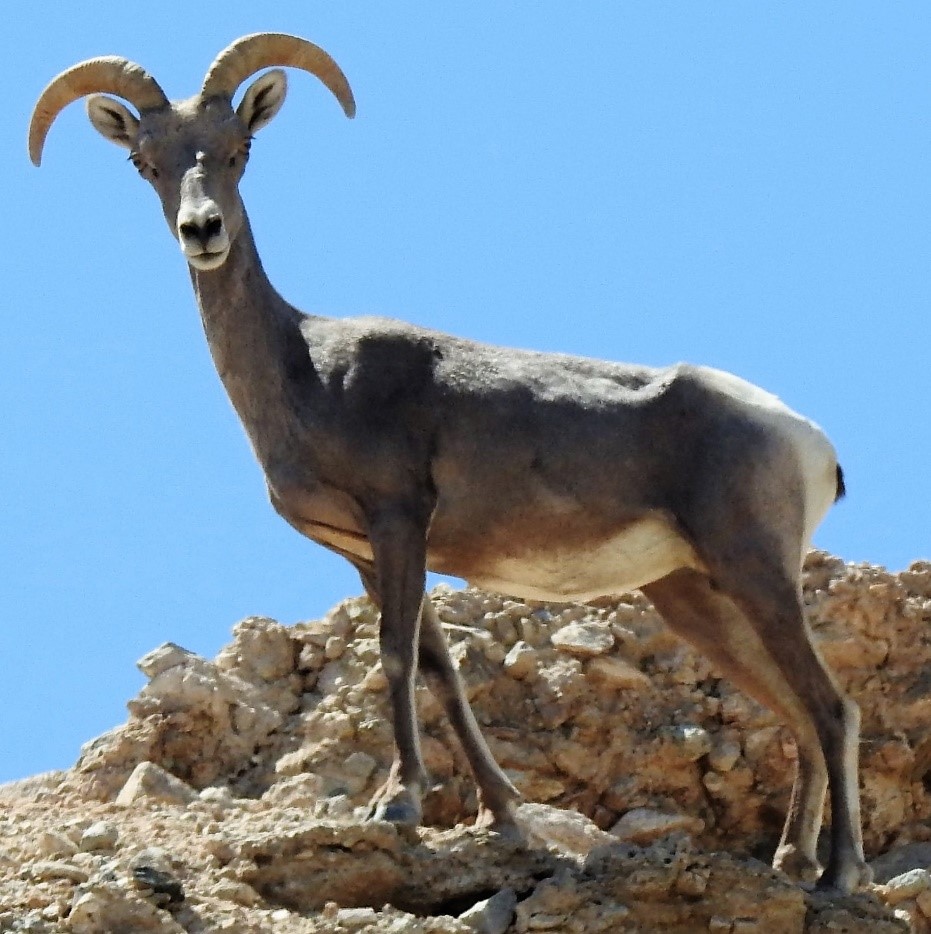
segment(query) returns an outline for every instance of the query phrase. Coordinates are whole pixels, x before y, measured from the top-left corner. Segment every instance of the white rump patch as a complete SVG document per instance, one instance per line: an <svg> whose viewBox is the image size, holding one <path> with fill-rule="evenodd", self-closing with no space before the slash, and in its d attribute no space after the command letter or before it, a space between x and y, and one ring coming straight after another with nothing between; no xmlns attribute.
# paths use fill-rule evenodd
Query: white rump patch
<svg viewBox="0 0 931 934"><path fill-rule="evenodd" d="M700 371L710 386L755 408L763 421L776 433L788 439L794 447L804 482L805 496L805 527L802 545L802 558L809 547L815 530L836 498L837 484L837 456L833 445L819 426L790 408L776 396L732 374L712 368L700 367Z"/></svg>
<svg viewBox="0 0 931 934"><path fill-rule="evenodd" d="M706 570L691 546L665 519L651 517L639 521L611 538L580 548L558 548L503 557L481 572L471 574L469 582L478 587L522 598L546 602L584 602L601 597L619 595L661 578L681 567Z"/></svg>

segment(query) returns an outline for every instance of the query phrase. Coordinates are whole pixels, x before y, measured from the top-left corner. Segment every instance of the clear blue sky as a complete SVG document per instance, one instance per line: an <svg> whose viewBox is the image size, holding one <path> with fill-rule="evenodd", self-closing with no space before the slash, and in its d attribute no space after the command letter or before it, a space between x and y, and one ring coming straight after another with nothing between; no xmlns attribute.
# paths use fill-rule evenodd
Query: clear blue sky
<svg viewBox="0 0 931 934"><path fill-rule="evenodd" d="M208 357L183 260L148 186L73 104L51 129L42 170L32 168L25 152L26 125L35 98L54 73L85 57L121 53L151 70L172 98L192 95L216 52L237 36L262 29L296 32L324 46L343 66L358 99L358 118L350 123L314 78L294 72L283 113L257 137L243 190L266 266L283 295L307 311L336 315L378 312L485 341L657 364L688 360L728 369L768 388L824 426L840 450L851 495L823 524L815 543L847 558L899 567L931 554L927 466L931 453L928 317L931 294L931 4L921 3L556 2L276 3L57 4L41 1L6 9L2 83L7 98L0 141L5 299L0 317L0 497L1 781L74 762L80 743L125 719L124 703L144 682L133 661L166 639L212 657L244 615L265 613L288 623L314 616L361 588L347 565L286 527L267 505L262 480Z"/></svg>

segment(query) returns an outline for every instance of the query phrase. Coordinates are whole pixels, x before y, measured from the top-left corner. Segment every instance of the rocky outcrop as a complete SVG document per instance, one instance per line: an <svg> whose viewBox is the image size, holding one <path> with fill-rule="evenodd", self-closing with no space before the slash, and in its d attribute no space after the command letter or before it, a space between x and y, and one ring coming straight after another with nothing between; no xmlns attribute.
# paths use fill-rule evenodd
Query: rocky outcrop
<svg viewBox="0 0 931 934"><path fill-rule="evenodd" d="M710 664L674 637L639 594L593 607L531 605L476 591L439 588L432 594L474 709L495 756L527 799L520 818L528 840L522 845L470 827L477 804L465 761L435 699L418 687L425 759L436 784L425 802L426 827L416 832L366 820L366 803L387 775L392 745L374 609L363 599L347 600L321 619L286 628L271 620L251 617L234 627L234 641L211 662L169 643L139 661L150 682L129 704L128 722L87 744L73 769L0 788L0 930L69 931L629 931L931 931L931 564L923 561L896 575L814 553L807 562L805 597L817 646L863 713L861 761L865 845L878 877L872 891L843 899L805 893L768 866L788 803L795 743L774 717L719 678Z"/></svg>

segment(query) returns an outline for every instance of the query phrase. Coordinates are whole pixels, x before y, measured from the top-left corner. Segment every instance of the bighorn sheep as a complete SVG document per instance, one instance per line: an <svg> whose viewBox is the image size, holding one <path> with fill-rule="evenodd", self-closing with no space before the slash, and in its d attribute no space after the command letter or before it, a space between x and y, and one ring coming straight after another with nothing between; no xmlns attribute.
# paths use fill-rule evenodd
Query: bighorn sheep
<svg viewBox="0 0 931 934"><path fill-rule="evenodd" d="M138 172L153 186L187 261L213 360L265 473L272 506L299 532L350 560L381 612L380 654L388 683L397 751L389 778L373 803L377 817L417 824L428 779L422 761L412 692L418 667L442 702L468 757L480 794L482 822L514 833L517 792L488 751L449 657L440 623L424 591L427 567L515 597L580 602L641 587L673 629L705 653L732 682L783 717L799 743L797 775L775 864L808 881L819 873L815 850L827 788L831 794L831 856L819 885L849 891L869 878L861 841L857 771L859 711L837 688L811 644L800 600L800 568L814 528L844 488L834 449L820 429L762 390L721 371L683 364L661 369L486 346L379 317L334 320L303 314L278 295L263 270L238 188L254 134L273 119L286 97L286 75L277 67L252 82L235 111L231 100L244 79L271 66L293 66L319 77L351 118L355 99L341 70L325 52L305 40L279 33L239 38L215 58L196 97L173 104L142 67L116 56L83 61L56 76L38 99L29 129L29 153L38 166L48 129L63 107L85 95L90 122L104 137L129 150ZM138 117L121 102L96 92L109 92L136 106Z"/></svg>

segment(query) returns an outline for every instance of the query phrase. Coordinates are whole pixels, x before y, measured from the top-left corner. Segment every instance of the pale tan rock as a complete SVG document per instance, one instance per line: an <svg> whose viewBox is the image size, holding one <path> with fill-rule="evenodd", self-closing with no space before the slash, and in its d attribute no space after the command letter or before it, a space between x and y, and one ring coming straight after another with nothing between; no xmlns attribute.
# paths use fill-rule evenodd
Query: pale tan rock
<svg viewBox="0 0 931 934"><path fill-rule="evenodd" d="M554 658L550 663L541 667L539 671L539 678L535 686L535 692L545 698L570 699L585 690L584 680L582 676L582 664L575 658Z"/></svg>
<svg viewBox="0 0 931 934"><path fill-rule="evenodd" d="M199 656L189 653L174 663L163 667L156 666L150 682L140 693L139 702L159 702L164 712L196 706L210 710L224 701L219 689L219 679L217 667Z"/></svg>
<svg viewBox="0 0 931 934"><path fill-rule="evenodd" d="M548 637L548 629L543 621L536 612L529 617L520 618L517 622L518 628L518 632L520 639L535 648L541 648Z"/></svg>
<svg viewBox="0 0 931 934"><path fill-rule="evenodd" d="M584 858L594 847L614 844L613 836L601 830L590 820L577 812L556 808L542 804L524 803L517 808L517 820L520 826L532 841L553 847L569 855Z"/></svg>
<svg viewBox="0 0 931 934"><path fill-rule="evenodd" d="M221 811L236 805L236 802L229 788L225 786L208 786L199 792L198 797L201 801L221 810Z"/></svg>
<svg viewBox="0 0 931 934"><path fill-rule="evenodd" d="M705 728L694 725L687 724L675 726L667 733L676 747L688 761L695 761L710 753L713 743L711 735Z"/></svg>
<svg viewBox="0 0 931 934"><path fill-rule="evenodd" d="M717 772L727 772L734 768L741 755L741 746L737 740L727 737L717 737L713 743L708 755L708 765Z"/></svg>
<svg viewBox="0 0 931 934"><path fill-rule="evenodd" d="M234 643L221 651L217 658L217 668L226 671L234 671L247 681L257 679L272 681L285 678L294 671L299 650L288 629L275 621L262 617L248 617L234 626Z"/></svg>
<svg viewBox="0 0 931 934"><path fill-rule="evenodd" d="M900 579L905 587L911 592L931 598L931 561L925 560L920 560L911 563L908 568L899 575Z"/></svg>
<svg viewBox="0 0 931 934"><path fill-rule="evenodd" d="M326 642L329 637L324 640L324 646L319 646L310 641L302 646L298 657L297 668L302 671L311 671L321 668L327 660L325 649Z"/></svg>
<svg viewBox="0 0 931 934"><path fill-rule="evenodd" d="M615 690L619 690L642 687L651 683L649 677L637 668L620 658L606 656L593 659L586 667L586 674L595 681Z"/></svg>
<svg viewBox="0 0 931 934"><path fill-rule="evenodd" d="M72 862L63 860L48 860L34 863L30 869L31 875L38 881L65 880L74 883L86 882L89 877L89 872L85 869L76 865Z"/></svg>
<svg viewBox="0 0 931 934"><path fill-rule="evenodd" d="M206 888L205 893L207 897L234 902L245 907L253 907L265 904L263 899L251 886L233 879L222 879L222 880Z"/></svg>
<svg viewBox="0 0 931 934"><path fill-rule="evenodd" d="M510 927L514 916L517 903L517 896L513 889L505 888L494 895L477 903L459 916L458 920L464 924L469 930L481 934L504 934Z"/></svg>
<svg viewBox="0 0 931 934"><path fill-rule="evenodd" d="M931 889L874 888L872 899L803 894L745 854L767 855L779 835L795 764L794 743L775 717L739 692L666 628L640 594L595 607L531 606L490 594L444 588L437 596L458 667L491 750L528 801L581 813L598 834L642 808L665 816L637 839L659 838L644 850L634 843L595 844L584 859L534 844L509 848L491 835L466 828L407 831L357 823L374 791L387 775L393 750L379 651L377 612L364 600L348 600L321 621L288 628L258 616L237 627L233 643L213 662L176 649L150 659L151 683L131 702L129 722L86 744L76 769L0 787L0 931L16 922L56 931L111 923L130 931L190 928L236 934L340 934L345 931L468 934L465 920L442 914L510 886L523 895L511 929L591 934L656 930L870 931L926 930ZM931 584L923 564L899 575L815 553L807 562L805 595L814 641L826 644L838 678L862 710L861 775L866 853L884 881L931 865L931 795L925 779L929 766ZM416 692L425 753L437 784L425 800L425 814L441 828L470 823L475 814L474 782L440 705L422 683ZM173 871L188 900L166 912L130 890L130 857L154 844L181 858ZM128 807L111 804L137 765L147 761L207 792L172 804L142 795ZM586 658L556 648L551 637L566 626L602 626L616 643L604 654ZM119 830L115 849L75 853L46 835L60 834L75 847L88 827L102 820ZM534 666L520 680L505 662L520 639ZM66 864L75 877L37 878L33 868L41 862ZM416 909L416 914L385 907L386 901Z"/></svg>
<svg viewBox="0 0 931 934"><path fill-rule="evenodd" d="M526 799L530 801L542 803L548 802L557 798L564 794L566 790L566 783L558 779L541 776L538 772L514 769L507 769L506 773L508 777Z"/></svg>
<svg viewBox="0 0 931 934"><path fill-rule="evenodd" d="M537 652L533 647L523 640L518 640L507 653L503 661L504 670L515 679L522 680L535 673L537 666Z"/></svg>
<svg viewBox="0 0 931 934"><path fill-rule="evenodd" d="M552 643L558 650L578 657L587 658L603 655L613 648L615 640L610 628L606 625L592 622L573 622L562 627L551 636Z"/></svg>
<svg viewBox="0 0 931 934"><path fill-rule="evenodd" d="M147 653L137 661L137 667L150 679L170 668L200 657L186 649L172 642L167 642Z"/></svg>
<svg viewBox="0 0 931 934"><path fill-rule="evenodd" d="M105 821L96 821L84 830L80 838L79 847L82 851L88 852L97 851L111 851L116 848L119 840L119 830L113 823Z"/></svg>
<svg viewBox="0 0 931 934"><path fill-rule="evenodd" d="M360 684L365 691L377 692L385 691L388 686L388 680L383 669L379 666L368 671Z"/></svg>
<svg viewBox="0 0 931 934"><path fill-rule="evenodd" d="M931 889L925 888L918 892L915 898L916 906L919 910L927 919L931 919Z"/></svg>
<svg viewBox="0 0 931 934"><path fill-rule="evenodd" d="M674 833L699 834L704 828L704 822L699 818L687 815L666 813L647 808L635 808L625 813L611 829L611 834L622 840L644 845Z"/></svg>
<svg viewBox="0 0 931 934"><path fill-rule="evenodd" d="M913 869L889 880L882 888L883 899L887 904L896 905L903 901L916 898L920 893L931 890L931 875L926 869Z"/></svg>
<svg viewBox="0 0 931 934"><path fill-rule="evenodd" d="M78 845L65 834L55 830L43 830L38 839L38 851L41 855L51 857L67 857L75 855L78 851Z"/></svg>
<svg viewBox="0 0 931 934"><path fill-rule="evenodd" d="M172 804L188 804L197 797L196 791L181 780L167 772L153 762L142 762L136 768L116 798L116 804L129 808L142 799L147 799Z"/></svg>
<svg viewBox="0 0 931 934"><path fill-rule="evenodd" d="M533 608L527 604L520 601L505 600L500 613L501 616L511 621L516 621L530 616L533 612Z"/></svg>
<svg viewBox="0 0 931 934"><path fill-rule="evenodd" d="M567 775L582 782L588 782L592 780L597 772L599 765L598 760L593 758L588 747L581 743L566 740L558 744L553 751L553 762L563 775Z"/></svg>
<svg viewBox="0 0 931 934"><path fill-rule="evenodd" d="M339 659L345 652L347 645L345 637L341 635L332 635L327 640L324 647L324 653L327 659L332 660Z"/></svg>
<svg viewBox="0 0 931 934"><path fill-rule="evenodd" d="M88 885L77 892L67 920L67 930L73 934L101 934L105 932L130 931L134 934L184 934L184 930L170 915L128 890L121 889L114 884Z"/></svg>

